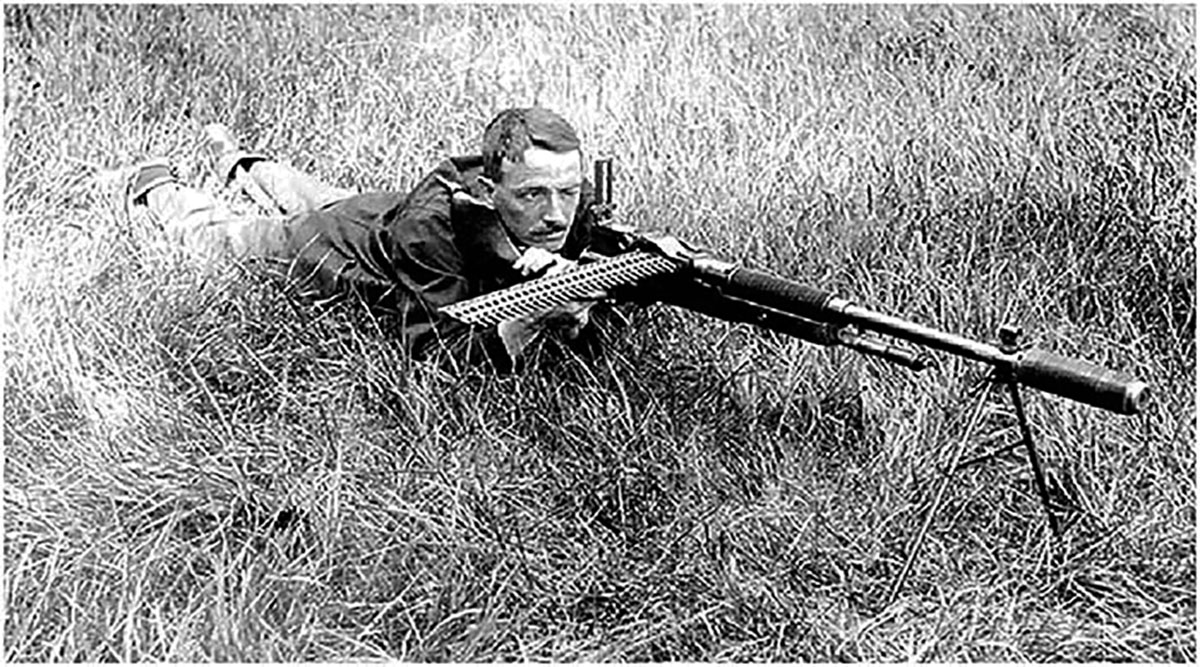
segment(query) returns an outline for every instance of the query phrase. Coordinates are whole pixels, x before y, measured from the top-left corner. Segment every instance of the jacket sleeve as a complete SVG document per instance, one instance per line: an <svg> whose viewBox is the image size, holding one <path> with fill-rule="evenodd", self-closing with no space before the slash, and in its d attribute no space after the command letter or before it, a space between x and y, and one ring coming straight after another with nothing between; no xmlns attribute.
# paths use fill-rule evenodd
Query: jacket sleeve
<svg viewBox="0 0 1200 667"><path fill-rule="evenodd" d="M435 201L433 206L423 201L408 206L399 217L380 232L391 252L395 282L400 286L393 308L401 319L402 335L411 354L418 358L439 356L466 365L490 364L500 370L511 370L512 362L495 327L471 326L439 313L439 308L475 296L467 262L453 232L450 202Z"/></svg>
<svg viewBox="0 0 1200 667"><path fill-rule="evenodd" d="M395 194L375 193L361 194L332 206L304 214L293 223L288 247L292 258L287 277L303 295L318 300L346 299L364 305L384 328L400 338L411 355L417 358L441 354L470 365L489 364L506 371L513 365L496 330L469 326L440 314L437 308L472 296L464 258L457 247L450 218L449 193L440 198L434 189L411 194L403 204Z"/></svg>
<svg viewBox="0 0 1200 667"><path fill-rule="evenodd" d="M439 313L441 307L520 281L512 266L518 255L492 210L483 210L456 184L460 177L452 164L446 162L420 182L401 203L395 194L376 193L358 196L299 218L289 243L294 258L290 273L295 284L319 297L349 297L363 304L401 339L414 358L438 356L455 364L489 365L505 373L514 365L495 327L471 326ZM577 257L587 238L586 202L581 202L581 209L563 254Z"/></svg>

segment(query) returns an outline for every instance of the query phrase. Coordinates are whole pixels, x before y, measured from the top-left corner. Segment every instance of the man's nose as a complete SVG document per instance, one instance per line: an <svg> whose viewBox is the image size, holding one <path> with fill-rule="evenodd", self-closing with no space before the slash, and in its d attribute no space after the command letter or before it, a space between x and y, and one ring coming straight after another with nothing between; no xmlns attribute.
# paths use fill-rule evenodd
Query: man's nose
<svg viewBox="0 0 1200 667"><path fill-rule="evenodd" d="M568 222L566 215L564 198L560 195L556 193L551 193L542 217L544 222L555 227L564 227Z"/></svg>

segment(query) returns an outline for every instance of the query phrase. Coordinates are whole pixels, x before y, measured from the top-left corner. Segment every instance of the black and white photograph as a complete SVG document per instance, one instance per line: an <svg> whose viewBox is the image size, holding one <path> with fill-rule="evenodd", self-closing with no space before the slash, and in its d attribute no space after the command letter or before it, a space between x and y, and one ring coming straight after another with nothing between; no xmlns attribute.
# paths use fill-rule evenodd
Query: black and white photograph
<svg viewBox="0 0 1200 667"><path fill-rule="evenodd" d="M1187 4L4 4L3 429L3 658L6 662L1079 663L1196 663L1196 6Z"/></svg>

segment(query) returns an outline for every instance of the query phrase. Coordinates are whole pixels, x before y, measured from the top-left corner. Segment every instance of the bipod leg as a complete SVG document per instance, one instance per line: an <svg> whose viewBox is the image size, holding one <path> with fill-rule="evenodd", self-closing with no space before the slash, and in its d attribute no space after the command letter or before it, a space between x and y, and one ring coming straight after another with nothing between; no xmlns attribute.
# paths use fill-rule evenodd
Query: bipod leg
<svg viewBox="0 0 1200 667"><path fill-rule="evenodd" d="M972 407L965 429L959 443L953 452L949 465L945 467L930 506L924 516L921 527L906 548L906 559L901 571L894 580L887 597L885 607L894 603L920 553L925 537L939 509L945 493L953 475L959 469L961 460L981 418L986 404L991 384L990 379L981 383L975 403Z"/></svg>
<svg viewBox="0 0 1200 667"><path fill-rule="evenodd" d="M1017 416L1023 442L1025 446L1039 496L1047 515L1051 530L1056 537L1061 535L1057 517L1054 512L1039 455L1035 445L1018 384L1010 368L997 369L997 377L1007 385ZM1022 330L1017 326L1002 326L999 333L1001 348L1004 352L1011 354L1018 352Z"/></svg>
<svg viewBox="0 0 1200 667"><path fill-rule="evenodd" d="M1048 519L1051 530L1056 537L1060 535L1060 527L1050 497L1043 470L1024 408L1022 397L1017 382L1011 378L1006 380L1017 416L1019 426L1034 478L1035 484Z"/></svg>

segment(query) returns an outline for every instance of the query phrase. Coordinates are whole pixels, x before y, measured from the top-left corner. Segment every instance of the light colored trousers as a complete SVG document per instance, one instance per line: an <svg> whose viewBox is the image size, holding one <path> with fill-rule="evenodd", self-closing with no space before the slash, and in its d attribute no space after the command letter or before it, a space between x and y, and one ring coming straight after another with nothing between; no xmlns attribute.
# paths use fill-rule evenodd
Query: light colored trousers
<svg viewBox="0 0 1200 667"><path fill-rule="evenodd" d="M284 256L291 222L298 214L317 209L355 194L353 191L335 187L288 165L267 160L259 160L235 169L235 183L268 214L260 216L235 214L207 193L179 183L170 183L153 188L146 195L148 210L164 228L171 242L181 246L198 258L210 260L229 255L239 258L279 258Z"/></svg>

